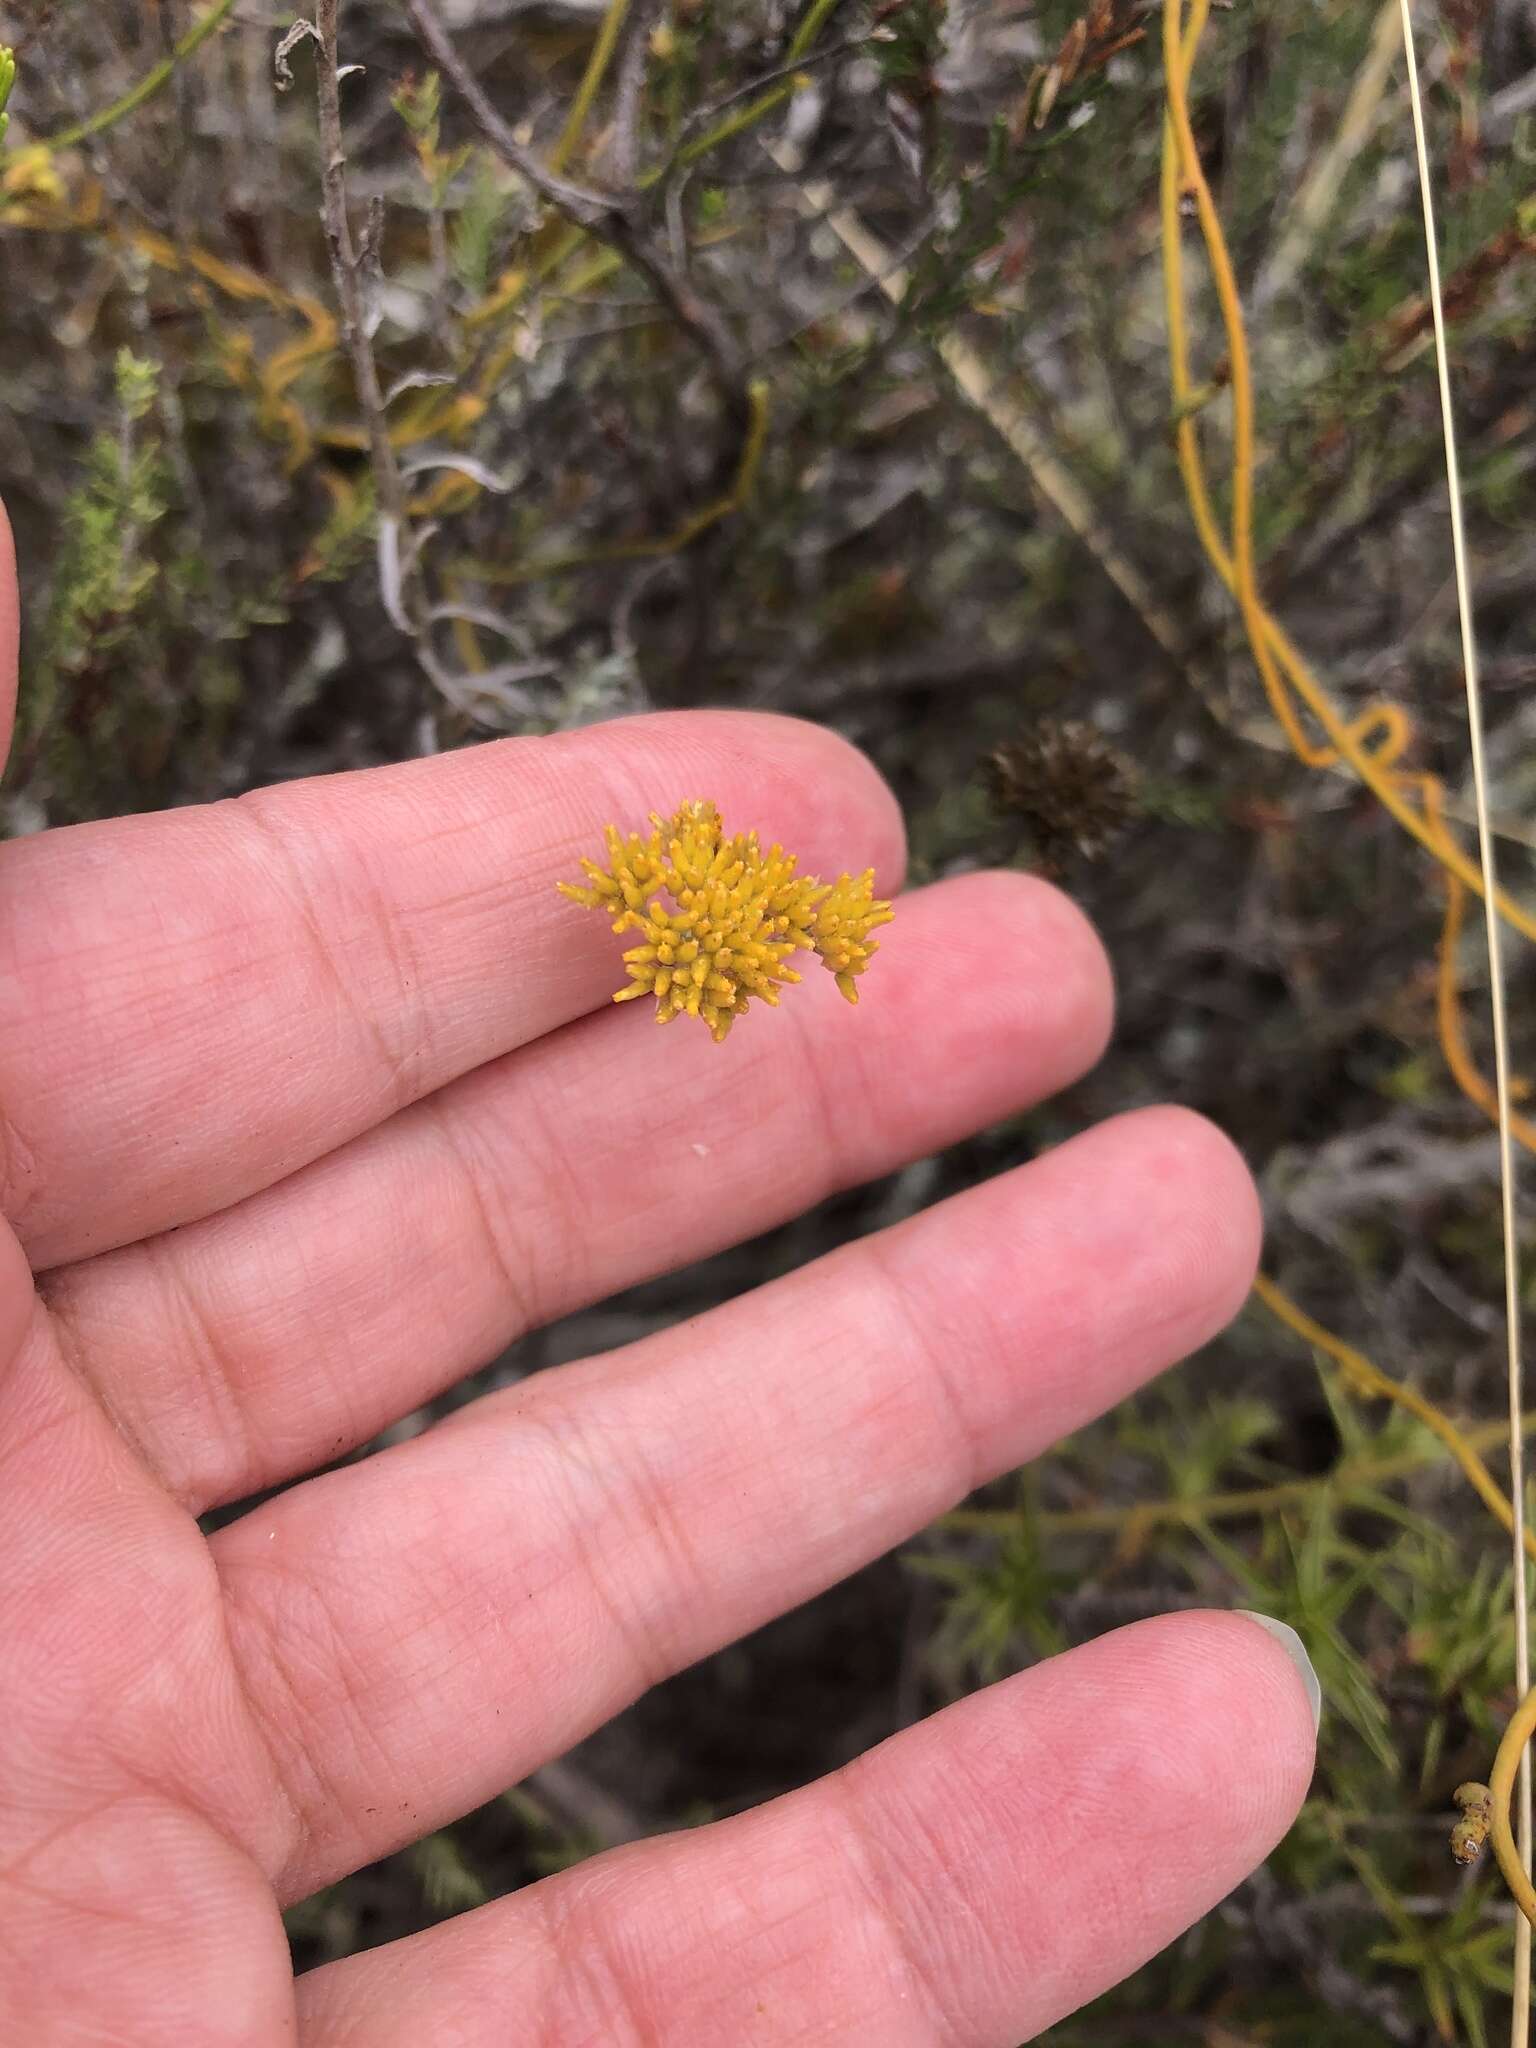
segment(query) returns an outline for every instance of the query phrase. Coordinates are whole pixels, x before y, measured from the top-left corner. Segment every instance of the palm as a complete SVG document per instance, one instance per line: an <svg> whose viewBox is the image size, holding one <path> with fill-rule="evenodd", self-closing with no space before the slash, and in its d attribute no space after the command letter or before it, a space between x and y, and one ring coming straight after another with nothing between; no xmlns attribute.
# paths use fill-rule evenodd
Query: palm
<svg viewBox="0 0 1536 2048"><path fill-rule="evenodd" d="M530 1325L767 1226L827 1192L925 1153L1071 1079L1102 1045L1110 992L1097 944L1062 898L1020 878L970 877L909 897L859 1013L815 983L717 1048L687 1023L661 1033L610 1007L614 941L554 894L604 820L704 792L829 867L898 866L898 821L867 767L831 737L783 720L666 716L283 789L238 804L58 832L0 850L0 1278L0 1507L7 1773L0 1815L0 2034L27 2043L488 2044L516 2037L567 2041L1013 2043L1131 1968L1231 1886L1278 1838L1302 1793L1312 1749L1300 1684L1273 1642L1233 1617L1187 1615L1124 1631L965 1702L820 1785L718 1827L616 1853L412 1941L291 1980L279 1907L464 1811L569 1746L649 1684L860 1565L987 1477L1031 1455L1214 1330L1243 1296L1256 1236L1247 1178L1222 1139L1175 1111L1130 1117L673 1332L484 1398L426 1435L336 1472L304 1477L465 1374ZM198 1513L297 1480L206 1540ZM15 598L0 574L0 683Z"/></svg>

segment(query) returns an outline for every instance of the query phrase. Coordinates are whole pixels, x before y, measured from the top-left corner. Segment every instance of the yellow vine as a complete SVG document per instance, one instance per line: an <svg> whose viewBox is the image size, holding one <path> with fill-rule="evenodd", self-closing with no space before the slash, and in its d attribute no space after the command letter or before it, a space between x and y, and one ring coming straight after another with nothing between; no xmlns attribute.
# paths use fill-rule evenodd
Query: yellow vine
<svg viewBox="0 0 1536 2048"><path fill-rule="evenodd" d="M1209 0L1195 0L1181 35L1179 5L1164 10L1166 112L1161 189L1161 228L1174 422L1179 466L1197 533L1217 575L1237 599L1270 704L1298 758L1313 768L1346 761L1392 816L1468 889L1483 894L1480 869L1452 838L1438 813L1431 817L1412 794L1423 789L1424 776L1392 772L1412 739L1412 725L1400 707L1383 702L1349 722L1342 716L1299 651L1264 606L1257 589L1252 536L1254 428L1252 371L1241 307L1221 222L1198 156L1188 106L1188 82L1208 14ZM1185 192L1193 197L1221 312L1230 365L1233 452L1232 547L1227 548L1214 517L1198 446L1199 395L1190 381L1178 203ZM1500 891L1496 905L1507 924L1536 940L1536 916ZM1322 749L1308 740L1297 712L1296 698L1314 718L1331 744Z"/></svg>
<svg viewBox="0 0 1536 2048"><path fill-rule="evenodd" d="M1466 1435L1453 1421L1416 1389L1389 1376L1358 1351L1311 1318L1273 1281L1261 1273L1254 1282L1254 1294L1278 1319L1309 1344L1336 1361L1353 1391L1390 1400L1423 1423L1443 1444L1494 1517L1508 1534L1514 1526L1511 1503ZM1536 1531L1525 1530L1526 1551L1536 1560Z"/></svg>
<svg viewBox="0 0 1536 2048"><path fill-rule="evenodd" d="M1514 1899L1527 1920L1536 1927L1536 1893L1519 1852L1510 1821L1511 1796L1520 1763L1536 1725L1536 1687L1524 1696L1507 1726L1497 1752L1489 1783L1492 1794L1492 1840L1499 1868Z"/></svg>
<svg viewBox="0 0 1536 2048"><path fill-rule="evenodd" d="M1458 876L1445 871L1446 905L1437 954L1437 1022L1440 1040L1447 1064L1463 1093L1497 1125L1499 1113L1497 1091L1477 1067L1468 1048L1460 1012L1460 993L1456 969L1456 954L1464 919L1467 893ZM1536 1122L1512 1108L1508 1120L1511 1135L1521 1144L1536 1153ZM1438 821L1442 793L1431 781L1424 793L1426 813ZM1520 1097L1530 1092L1524 1083L1515 1083L1511 1093Z"/></svg>

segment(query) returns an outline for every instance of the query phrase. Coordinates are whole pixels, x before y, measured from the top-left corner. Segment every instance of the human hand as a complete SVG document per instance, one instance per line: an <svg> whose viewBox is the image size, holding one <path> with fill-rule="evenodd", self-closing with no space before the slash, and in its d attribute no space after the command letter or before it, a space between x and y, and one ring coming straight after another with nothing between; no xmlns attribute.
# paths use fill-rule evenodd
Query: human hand
<svg viewBox="0 0 1536 2048"><path fill-rule="evenodd" d="M1251 1184L1226 1140L1182 1111L1136 1113L676 1329L479 1399L428 1433L345 1468L305 1479L548 1319L757 1231L1050 1093L1094 1061L1109 1030L1110 977L1092 932L1060 894L1019 876L971 875L907 897L856 1013L823 974L718 1047L688 1021L662 1032L611 1004L617 942L555 894L602 827L703 792L829 873L873 863L888 894L902 859L895 807L865 762L830 734L778 718L677 713L278 788L235 802L64 830L0 846L0 1323L0 2039L23 2046L481 2048L514 2042L1006 2047L1070 2011L1172 1939L1261 1860L1295 1815L1313 1762L1313 1717L1286 1651L1247 1619L1191 1612L1124 1629L965 1700L822 1782L724 1823L618 1850L418 1937L291 1979L280 1908L475 1806L570 1746L644 1689L898 1544L982 1481L1033 1456L1216 1331L1244 1298L1259 1235ZM15 593L0 519L0 699L14 694ZM296 1481L205 1540L199 1512Z"/></svg>

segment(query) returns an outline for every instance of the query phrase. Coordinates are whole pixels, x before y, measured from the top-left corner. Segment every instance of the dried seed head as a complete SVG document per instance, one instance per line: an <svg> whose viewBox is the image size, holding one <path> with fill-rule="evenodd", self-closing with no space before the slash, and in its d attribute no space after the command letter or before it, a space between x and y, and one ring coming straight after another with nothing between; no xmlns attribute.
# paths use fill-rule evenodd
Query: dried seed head
<svg viewBox="0 0 1536 2048"><path fill-rule="evenodd" d="M1453 1826L1450 1841L1451 1853L1458 1864L1469 1865L1478 1859L1492 1829L1492 1794L1488 1785L1470 1781L1456 1788L1452 1798L1464 1817Z"/></svg>
<svg viewBox="0 0 1536 2048"><path fill-rule="evenodd" d="M1124 828L1135 812L1135 772L1133 764L1091 727L1079 722L1042 719L1022 738L1002 744L986 759L985 772L995 807L1025 822L1046 872L1057 873L1074 853L1090 860L1100 856Z"/></svg>

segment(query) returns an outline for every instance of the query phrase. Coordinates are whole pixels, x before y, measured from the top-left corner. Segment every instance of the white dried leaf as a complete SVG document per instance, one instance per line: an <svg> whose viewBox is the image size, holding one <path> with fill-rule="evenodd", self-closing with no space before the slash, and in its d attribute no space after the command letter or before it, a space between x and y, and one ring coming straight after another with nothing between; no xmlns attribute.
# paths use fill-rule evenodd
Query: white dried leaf
<svg viewBox="0 0 1536 2048"><path fill-rule="evenodd" d="M315 24L301 17L284 35L274 54L274 68L277 91L287 92L294 83L292 68L288 60L292 52L302 41L311 40L323 51L323 40Z"/></svg>
<svg viewBox="0 0 1536 2048"><path fill-rule="evenodd" d="M473 675L445 668L425 645L417 644L418 660L441 695L456 709L476 722L507 730L516 730L520 721L533 717L538 711L537 699L520 684L551 672L551 664L522 663L501 665Z"/></svg>
<svg viewBox="0 0 1536 2048"><path fill-rule="evenodd" d="M454 452L429 450L409 458L400 464L402 477L410 477L421 473L445 469L461 473L492 493L505 494L512 488L510 483L475 458Z"/></svg>
<svg viewBox="0 0 1536 2048"><path fill-rule="evenodd" d="M392 384L382 400L387 409L400 397L413 390L450 386L456 381L451 374L417 369L404 374Z"/></svg>
<svg viewBox="0 0 1536 2048"><path fill-rule="evenodd" d="M527 645L527 634L504 615L487 606L461 602L445 603L433 605L426 614L426 624L462 621L480 626L520 646Z"/></svg>
<svg viewBox="0 0 1536 2048"><path fill-rule="evenodd" d="M404 566L401 557L399 523L387 515L380 517L377 541L377 564L381 594L385 610L391 621L403 635L411 636L412 628L403 607Z"/></svg>

